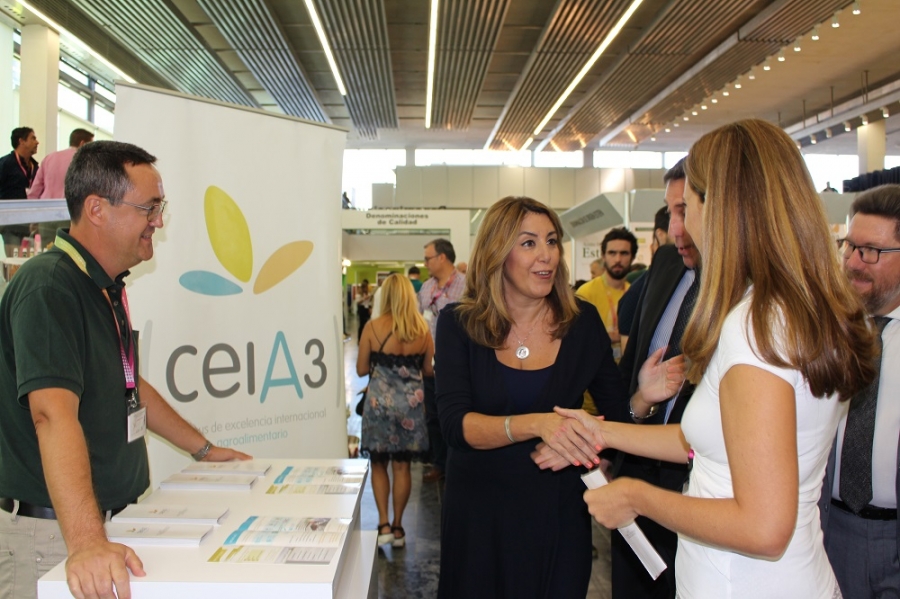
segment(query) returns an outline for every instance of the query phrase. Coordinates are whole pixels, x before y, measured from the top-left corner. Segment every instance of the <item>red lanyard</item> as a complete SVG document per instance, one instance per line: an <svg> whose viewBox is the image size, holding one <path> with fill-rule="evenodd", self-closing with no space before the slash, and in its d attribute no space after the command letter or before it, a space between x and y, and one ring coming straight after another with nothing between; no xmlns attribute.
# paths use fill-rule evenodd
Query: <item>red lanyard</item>
<svg viewBox="0 0 900 599"><path fill-rule="evenodd" d="M436 293L432 292L432 299L429 307L434 307L436 302L442 295L446 295L449 287L453 281L455 277L455 272L453 272L447 282L443 287L439 287ZM435 279L436 283L437 281L436 277Z"/></svg>
<svg viewBox="0 0 900 599"><path fill-rule="evenodd" d="M28 165L31 169L27 172L25 167L22 163L20 158L18 154L14 151L14 155L15 155L18 166L25 176L28 182L28 188L33 181L34 173L34 167L29 158Z"/></svg>
<svg viewBox="0 0 900 599"><path fill-rule="evenodd" d="M122 339L122 333L115 310L108 292L104 288L103 293L113 313L113 320L116 326L118 339L120 347L120 353L126 384L126 389L131 391L129 403L135 402L134 391L136 387L134 343L131 335L130 316L124 285L121 290L121 300L125 311L127 331L131 340L127 354ZM85 259L71 244L60 236L56 237L55 246L69 255L80 269L89 276Z"/></svg>

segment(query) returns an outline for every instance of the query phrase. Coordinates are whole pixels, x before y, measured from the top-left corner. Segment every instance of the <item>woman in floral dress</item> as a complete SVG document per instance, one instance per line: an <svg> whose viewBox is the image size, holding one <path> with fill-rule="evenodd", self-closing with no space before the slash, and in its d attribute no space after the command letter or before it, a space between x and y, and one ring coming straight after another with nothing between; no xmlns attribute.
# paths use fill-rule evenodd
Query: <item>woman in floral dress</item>
<svg viewBox="0 0 900 599"><path fill-rule="evenodd" d="M397 548L405 546L405 532L402 526L402 516L409 499L411 484L410 461L424 459L429 447L425 422L423 376L433 376L432 362L434 347L427 323L418 311L416 296L411 283L406 277L395 274L386 279L383 286L382 315L366 324L360 339L357 369L358 376L370 375L362 420L361 455L370 458L372 465L372 486L379 515L378 544L390 543ZM393 521L388 520L388 498L393 495ZM386 468L391 462L392 484Z"/></svg>

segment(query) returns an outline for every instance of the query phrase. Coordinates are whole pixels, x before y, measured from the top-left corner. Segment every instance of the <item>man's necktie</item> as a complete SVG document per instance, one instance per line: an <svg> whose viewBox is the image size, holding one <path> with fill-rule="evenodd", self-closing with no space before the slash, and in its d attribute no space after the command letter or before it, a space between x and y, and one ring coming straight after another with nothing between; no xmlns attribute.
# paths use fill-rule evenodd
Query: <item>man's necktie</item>
<svg viewBox="0 0 900 599"><path fill-rule="evenodd" d="M700 273L695 268L694 273L694 278L685 295L676 318L666 351L663 360L667 360L682 353L681 346L681 340L688 322L695 306L698 294L700 282Z"/></svg>
<svg viewBox="0 0 900 599"><path fill-rule="evenodd" d="M876 378L867 388L857 393L851 400L845 430L841 456L840 479L839 489L841 498L854 513L858 513L872 500L872 458L875 418L881 366L881 357L879 357ZM874 319L878 329L878 348L883 349L882 333L890 318L877 315Z"/></svg>

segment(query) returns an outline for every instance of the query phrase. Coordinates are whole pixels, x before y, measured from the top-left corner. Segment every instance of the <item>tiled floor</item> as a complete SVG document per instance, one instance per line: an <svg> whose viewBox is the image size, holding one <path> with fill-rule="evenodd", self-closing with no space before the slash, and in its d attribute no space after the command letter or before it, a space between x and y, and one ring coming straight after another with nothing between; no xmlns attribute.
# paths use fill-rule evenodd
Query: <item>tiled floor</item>
<svg viewBox="0 0 900 599"><path fill-rule="evenodd" d="M440 517L443 483L422 483L423 467L420 463L412 465L412 490L409 504L403 518L407 539L406 547L398 550L388 546L378 549L377 562L378 596L382 599L422 599L435 597L439 575L440 549ZM587 599L606 599L610 598L609 531L595 524L593 528L594 544L598 551L598 557L594 563ZM357 345L355 335L344 345L345 391L351 415L348 421L348 434L359 436L360 419L353 411L358 400L358 393L365 385L367 379L356 377ZM371 486L367 484L361 509L361 527L374 531L379 523Z"/></svg>

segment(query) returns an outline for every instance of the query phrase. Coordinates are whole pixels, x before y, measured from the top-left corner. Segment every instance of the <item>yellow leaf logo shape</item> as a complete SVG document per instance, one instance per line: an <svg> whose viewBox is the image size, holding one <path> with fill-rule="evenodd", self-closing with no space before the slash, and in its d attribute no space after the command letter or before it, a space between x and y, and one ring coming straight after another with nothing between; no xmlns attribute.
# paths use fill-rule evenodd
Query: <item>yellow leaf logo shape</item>
<svg viewBox="0 0 900 599"><path fill-rule="evenodd" d="M204 209L206 223L211 246L218 260L229 273L242 282L249 282L252 276L253 253L249 227L243 214L236 202L221 188L214 186L209 186L205 194Z"/></svg>
<svg viewBox="0 0 900 599"><path fill-rule="evenodd" d="M262 267L256 279L253 290L254 294L260 294L275 286L295 271L306 261L313 251L313 243L309 241L296 241L287 244L275 251Z"/></svg>

